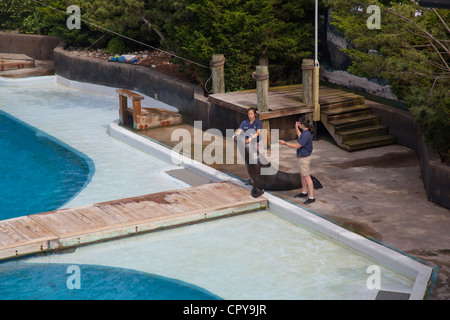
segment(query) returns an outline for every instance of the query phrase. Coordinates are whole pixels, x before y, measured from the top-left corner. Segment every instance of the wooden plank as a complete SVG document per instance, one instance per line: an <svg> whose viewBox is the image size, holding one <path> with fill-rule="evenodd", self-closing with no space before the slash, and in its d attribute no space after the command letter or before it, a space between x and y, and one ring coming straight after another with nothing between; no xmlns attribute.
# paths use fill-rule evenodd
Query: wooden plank
<svg viewBox="0 0 450 320"><path fill-rule="evenodd" d="M16 68L21 69L27 67L35 67L34 61L30 62L26 61L4 60L0 60L0 70L14 69Z"/></svg>
<svg viewBox="0 0 450 320"><path fill-rule="evenodd" d="M302 108L293 108L276 111L271 111L259 114L259 120L264 120L276 118L293 115L298 115L312 113L313 109L309 107L304 107Z"/></svg>
<svg viewBox="0 0 450 320"><path fill-rule="evenodd" d="M10 53L0 53L0 60L4 59L5 60L21 60L30 61L34 61L34 59L24 54Z"/></svg>
<svg viewBox="0 0 450 320"><path fill-rule="evenodd" d="M13 69L17 68L19 69L27 67L35 67L35 63L34 59L28 56L23 54L1 53L0 54L0 69L1 71L9 69Z"/></svg>
<svg viewBox="0 0 450 320"><path fill-rule="evenodd" d="M126 96L126 97L131 99L135 101L139 101L144 99L144 96L141 95L130 90L126 89L116 89L116 93L117 93L120 95Z"/></svg>
<svg viewBox="0 0 450 320"><path fill-rule="evenodd" d="M50 249L50 243L57 240L57 236L50 232L49 230L38 224L27 216L0 221L0 260L21 255L26 254L44 251Z"/></svg>

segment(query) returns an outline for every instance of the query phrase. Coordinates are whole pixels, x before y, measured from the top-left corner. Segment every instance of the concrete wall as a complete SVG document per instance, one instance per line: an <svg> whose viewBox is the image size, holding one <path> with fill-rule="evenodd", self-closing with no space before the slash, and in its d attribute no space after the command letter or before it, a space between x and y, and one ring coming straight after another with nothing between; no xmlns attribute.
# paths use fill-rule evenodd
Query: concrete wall
<svg viewBox="0 0 450 320"><path fill-rule="evenodd" d="M104 60L87 57L83 57L67 52L61 47L57 47L54 51L55 70L56 74L68 79L83 82L133 90L137 91L175 107L182 113L186 113L193 114L195 105L194 96L195 93L201 91L199 87L158 72L142 66L132 65L123 63L109 62Z"/></svg>
<svg viewBox="0 0 450 320"><path fill-rule="evenodd" d="M192 117L197 121L202 121L203 129L214 128L219 129L225 135L227 129L237 129L242 121L248 117L244 114L239 114L229 109L218 106L210 102L203 94L203 90L198 86L184 82L175 78L145 67L120 63L108 62L104 60L87 57L82 57L66 51L61 46L54 49L54 57L56 74L68 79L78 81L137 91L175 107L181 112ZM280 138L290 140L296 137L294 126L297 116L274 119L270 121L271 128L280 128Z"/></svg>
<svg viewBox="0 0 450 320"><path fill-rule="evenodd" d="M0 52L5 53L17 53L24 54L32 58L39 60L53 60L53 49L63 42L59 37L31 35L19 34L15 34L0 32Z"/></svg>
<svg viewBox="0 0 450 320"><path fill-rule="evenodd" d="M427 193L428 200L450 209L450 167L442 164L438 155L432 151L430 144L426 143L422 135L420 135L418 127L413 121L413 117L409 112L370 101L365 101L372 106L373 113L379 116L381 123L389 127L389 133L397 138L397 142L401 145L408 147L417 151L420 163L422 176L425 189Z"/></svg>
<svg viewBox="0 0 450 320"><path fill-rule="evenodd" d="M374 114L380 117L381 123L389 128L389 133L397 138L397 142L401 145L408 147L415 150L418 150L419 131L418 126L414 122L413 116L409 112L375 102L366 100L366 103L371 106Z"/></svg>
<svg viewBox="0 0 450 320"><path fill-rule="evenodd" d="M424 137L420 136L418 140L418 151L424 185L427 192L428 200L432 202L450 209L450 166L445 166L441 161L438 155L432 151L430 145L426 143Z"/></svg>

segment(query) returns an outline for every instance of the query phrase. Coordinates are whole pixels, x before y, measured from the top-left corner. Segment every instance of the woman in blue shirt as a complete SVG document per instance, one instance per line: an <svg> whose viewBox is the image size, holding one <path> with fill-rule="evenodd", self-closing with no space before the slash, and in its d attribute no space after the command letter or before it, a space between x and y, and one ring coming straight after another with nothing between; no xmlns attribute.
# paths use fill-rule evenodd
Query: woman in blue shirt
<svg viewBox="0 0 450 320"><path fill-rule="evenodd" d="M298 137L297 143L293 144L287 142L283 140L279 140L280 145L285 145L291 148L296 149L297 153L298 165L300 173L302 185L302 192L293 197L295 198L302 197L309 197L303 204L308 204L315 201L314 194L314 190L313 183L311 178L310 173L311 154L313 150L313 139L314 127L311 122L308 118L302 117L295 125Z"/></svg>
<svg viewBox="0 0 450 320"><path fill-rule="evenodd" d="M256 139L258 153L262 153L262 145L259 143L260 139L260 135L262 128L262 124L256 117L256 110L253 106L247 110L248 119L242 121L238 129L232 137L233 139L237 136L244 132L245 138L245 143L249 143ZM251 184L251 178L247 178L246 185Z"/></svg>
<svg viewBox="0 0 450 320"><path fill-rule="evenodd" d="M247 110L248 119L242 121L238 129L234 135L231 137L235 138L234 137L239 135L243 132L244 132L245 138L245 143L249 143L253 140L256 139L257 144L258 143L260 138L260 134L262 129L262 123L257 119L256 118L256 110L253 106Z"/></svg>

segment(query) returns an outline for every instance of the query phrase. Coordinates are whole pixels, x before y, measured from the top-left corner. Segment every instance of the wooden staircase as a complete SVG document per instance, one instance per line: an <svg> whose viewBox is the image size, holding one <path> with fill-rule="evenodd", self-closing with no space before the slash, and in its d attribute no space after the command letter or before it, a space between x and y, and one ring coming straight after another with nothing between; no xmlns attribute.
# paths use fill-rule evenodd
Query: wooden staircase
<svg viewBox="0 0 450 320"><path fill-rule="evenodd" d="M378 116L374 115L370 106L364 103L364 98L360 96L356 97L349 95L348 99L339 103L321 105L321 121L324 125L337 144L342 148L349 151L361 150L375 147L379 147L392 144L396 142L396 138L388 134L388 128L380 124L380 120Z"/></svg>

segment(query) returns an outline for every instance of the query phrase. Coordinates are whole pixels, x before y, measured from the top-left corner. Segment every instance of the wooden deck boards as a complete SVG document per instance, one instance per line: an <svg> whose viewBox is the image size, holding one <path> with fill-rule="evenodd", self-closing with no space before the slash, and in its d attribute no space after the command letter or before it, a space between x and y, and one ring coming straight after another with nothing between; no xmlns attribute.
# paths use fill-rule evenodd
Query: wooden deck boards
<svg viewBox="0 0 450 320"><path fill-rule="evenodd" d="M254 199L246 189L229 182L218 182L182 189L111 201L78 207L58 210L0 221L0 259L6 259L18 256L56 249L148 231L184 224L195 223L209 219L267 208L267 199L261 197Z"/></svg>
<svg viewBox="0 0 450 320"><path fill-rule="evenodd" d="M305 105L302 101L302 84L268 88L268 97L269 111L259 113L259 119L263 120L293 115L309 113L313 112L313 108ZM218 94L213 94L208 97L209 101L218 105L246 115L248 108L257 106L257 99L256 90L245 90ZM363 97L355 94L324 86L319 86L319 104L324 107L355 99L360 99L364 101Z"/></svg>

